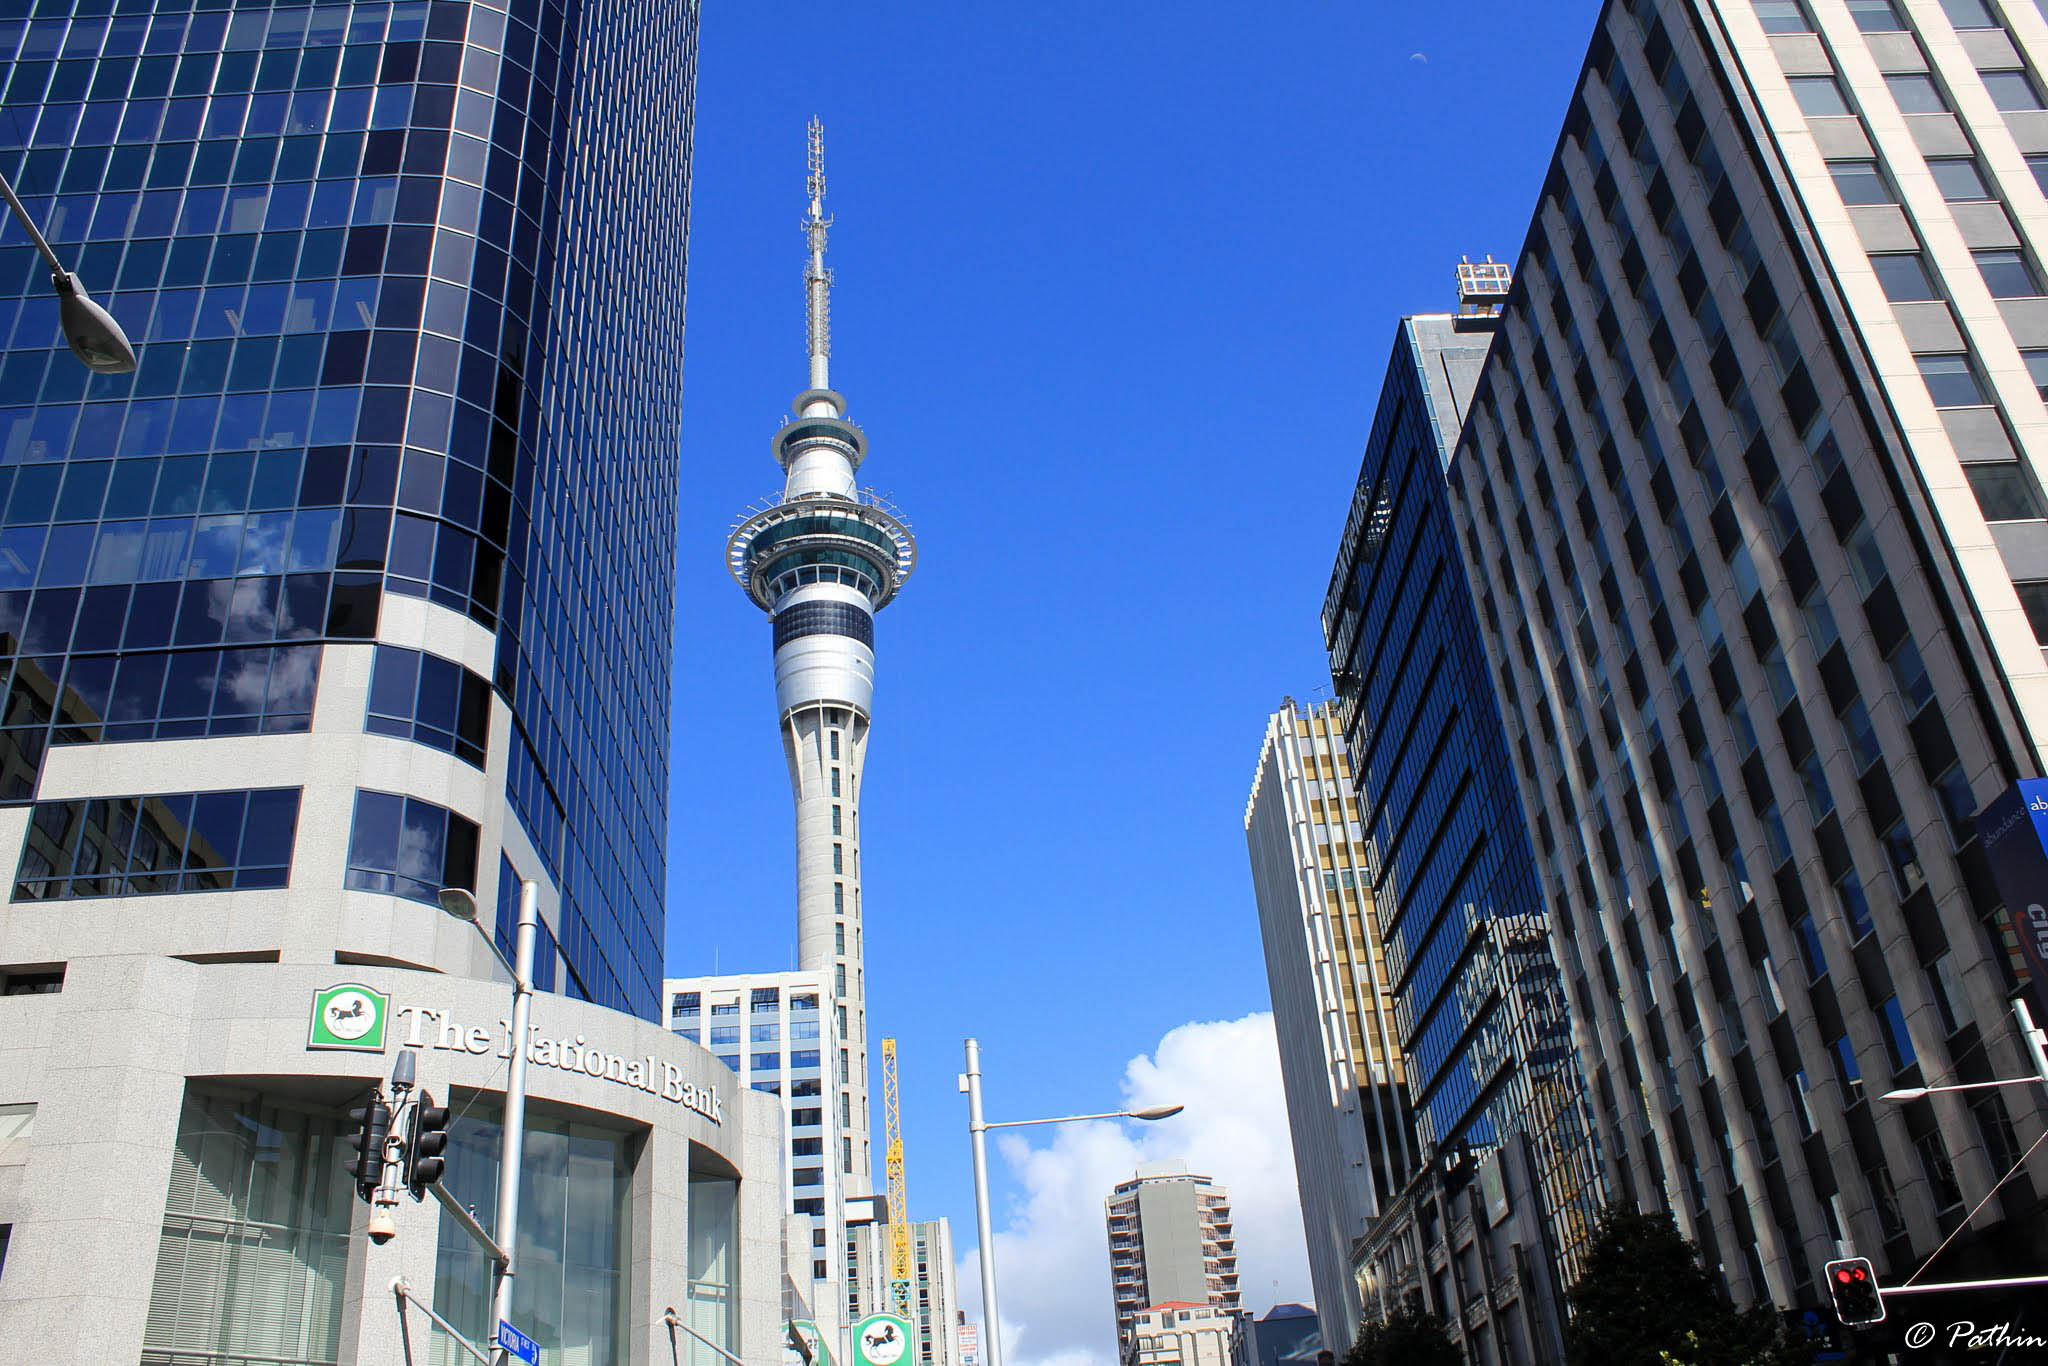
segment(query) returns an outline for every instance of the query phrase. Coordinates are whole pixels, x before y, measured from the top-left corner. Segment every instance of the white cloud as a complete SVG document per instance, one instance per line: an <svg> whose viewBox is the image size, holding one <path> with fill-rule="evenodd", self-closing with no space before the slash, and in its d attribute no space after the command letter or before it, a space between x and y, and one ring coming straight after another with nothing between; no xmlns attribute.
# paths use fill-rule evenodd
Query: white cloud
<svg viewBox="0 0 2048 1366"><path fill-rule="evenodd" d="M1231 1199L1243 1307L1261 1314L1274 1303L1311 1299L1293 1159L1271 1014L1257 1013L1238 1020L1188 1023L1168 1031L1154 1051L1129 1062L1122 1085L1127 1108L1182 1103L1183 1114L1150 1124L1101 1122L1061 1127L1041 1147L1016 1134L1000 1138L997 1151L1019 1191L995 1235L1005 1366L1114 1366L1116 1355L1103 1201L1114 1185L1131 1177L1138 1163L1176 1159L1223 1185ZM980 1318L977 1250L969 1247L960 1260L957 1283L971 1318Z"/></svg>

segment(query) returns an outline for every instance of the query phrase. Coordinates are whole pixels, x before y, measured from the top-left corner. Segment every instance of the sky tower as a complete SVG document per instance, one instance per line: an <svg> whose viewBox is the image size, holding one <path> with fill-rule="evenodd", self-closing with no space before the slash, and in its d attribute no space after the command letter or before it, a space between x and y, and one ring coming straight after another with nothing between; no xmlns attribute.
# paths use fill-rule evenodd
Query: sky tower
<svg viewBox="0 0 2048 1366"><path fill-rule="evenodd" d="M874 670L873 615L891 601L914 567L916 548L911 531L877 496L854 483L868 443L829 380L831 274L823 264L830 219L825 213L822 126L815 118L808 124L807 323L810 386L793 400L794 417L774 435L773 450L787 477L780 499L748 512L728 540L728 567L756 605L771 614L778 709L795 802L799 967L831 972L835 988L826 1063L840 1098L843 1190L851 1196L871 1193L860 863L859 797L868 733Z"/></svg>

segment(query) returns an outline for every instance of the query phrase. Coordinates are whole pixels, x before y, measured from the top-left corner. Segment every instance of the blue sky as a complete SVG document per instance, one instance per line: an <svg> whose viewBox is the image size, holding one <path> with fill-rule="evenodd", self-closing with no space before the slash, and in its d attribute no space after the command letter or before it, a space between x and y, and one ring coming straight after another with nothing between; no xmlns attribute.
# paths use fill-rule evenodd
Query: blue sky
<svg viewBox="0 0 2048 1366"><path fill-rule="evenodd" d="M782 969L793 956L791 807L774 714L767 622L723 572L722 543L741 506L781 485L768 443L804 377L801 285L804 122L815 112L826 125L835 290L833 376L873 443L862 478L897 501L921 539L917 575L877 622L878 686L863 812L871 1044L899 1037L912 1214L950 1217L962 1250L974 1243L963 1099L954 1090L964 1036L982 1040L991 1119L1117 1108L1128 1064L1188 1021L1235 1020L1269 1007L1240 823L1265 718L1282 697L1328 685L1317 616L1398 316L1452 308L1454 262L1518 252L1594 17L1594 5L1324 3L946 5L706 4L702 34L688 310L670 813L670 972ZM997 1164L998 1210L1025 1198L1014 1172Z"/></svg>

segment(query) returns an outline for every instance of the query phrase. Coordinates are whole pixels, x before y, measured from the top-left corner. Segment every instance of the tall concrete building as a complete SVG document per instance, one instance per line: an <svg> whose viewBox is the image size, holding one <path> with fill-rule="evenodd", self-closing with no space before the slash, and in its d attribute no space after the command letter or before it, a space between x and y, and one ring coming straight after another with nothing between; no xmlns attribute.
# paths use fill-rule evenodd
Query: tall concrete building
<svg viewBox="0 0 2048 1366"><path fill-rule="evenodd" d="M814 119L810 127L807 305L810 386L792 402L796 415L774 435L773 450L787 477L781 497L745 515L727 544L728 567L754 603L773 617L774 673L783 740L795 805L799 967L832 974L834 1010L848 1012L848 1028L834 1046L831 1070L841 1134L840 1171L850 1195L867 1195L872 1187L861 889L860 800L874 678L874 615L892 600L914 567L916 546L908 527L875 494L856 485L855 476L867 453L867 437L846 415L846 399L830 388L829 272L824 264L827 230L822 130Z"/></svg>
<svg viewBox="0 0 2048 1366"><path fill-rule="evenodd" d="M1180 1161L1140 1164L1132 1180L1119 1184L1105 1201L1112 1285L1120 1353L1129 1351L1138 1315L1148 1307L1171 1302L1209 1306L1233 1316L1240 1305L1235 1241L1227 1193L1205 1176L1189 1173Z"/></svg>
<svg viewBox="0 0 2048 1366"><path fill-rule="evenodd" d="M1254 1359L1249 1347L1245 1316L1202 1302L1167 1301L1136 1311L1128 1338L1121 1343L1120 1366L1251 1366Z"/></svg>
<svg viewBox="0 0 2048 1366"><path fill-rule="evenodd" d="M1341 1355L1353 1340L1363 1309L1353 1258L1377 1217L1416 1172L1416 1159L1401 1040L1372 889L1373 872L1337 707L1330 701L1303 709L1289 698L1269 720L1244 821L1276 1029L1309 1263L1322 1339Z"/></svg>
<svg viewBox="0 0 2048 1366"><path fill-rule="evenodd" d="M15 870L0 937L0 1101L11 1137L0 1157L0 1353L54 1362L270 1360L340 1366L401 1358L394 1276L473 1339L488 1335L490 1275L481 1256L435 1203L400 1202L395 1240L373 1246L343 1166L351 1106L407 1051L422 1086L457 1101L446 1183L491 1221L506 1062L516 1046L531 1061L525 1206L511 1316L557 1360L647 1360L666 1303L727 1349L758 1355L780 1340L772 1256L781 1194L776 1107L658 1025L682 329L697 27L693 3L517 0L509 4L11 6L0 20L0 167L49 236L140 345L133 375L87 375L60 341L45 268L10 221L0 245L0 658L8 695L0 746L0 839ZM506 1037L507 988L486 942L436 907L440 888L470 891L508 943L521 880L535 882L542 930L531 1038Z"/></svg>
<svg viewBox="0 0 2048 1366"><path fill-rule="evenodd" d="M910 1315L914 1330L915 1361L906 1366L972 1366L962 1360L966 1342L954 1279L955 1262L949 1220L913 1221L910 1226L912 1262ZM847 1323L854 1324L871 1314L895 1312L891 1291L891 1228L886 1222L870 1221L848 1229Z"/></svg>
<svg viewBox="0 0 2048 1366"><path fill-rule="evenodd" d="M1450 473L1459 542L1472 582L1596 1103L1602 1152L1624 1200L1672 1209L1740 1300L1825 1306L1819 1267L1850 1249L1896 1280L1943 1247L1929 1277L1999 1276L2048 1264L2047 1153L1991 1194L2048 1120L2038 1087L1995 1088L1893 1101L1890 1091L2032 1075L2006 999L2027 984L1982 814L2043 767L2048 727L2048 407L2048 301L2039 262L2048 245L2048 20L2019 0L1618 0L1603 9Z"/></svg>
<svg viewBox="0 0 2048 1366"><path fill-rule="evenodd" d="M1509 288L1509 268L1489 261L1458 266L1459 313L1406 317L1398 326L1322 614L1345 746L1354 761L1357 805L1413 1109L1419 1185L1390 1202L1358 1259L1367 1311L1377 1316L1417 1288L1479 1359L1530 1363L1563 1354L1563 1290L1575 1276L1604 1193L1561 977L1551 950L1544 895L1526 833L1475 609L1453 538L1444 472Z"/></svg>

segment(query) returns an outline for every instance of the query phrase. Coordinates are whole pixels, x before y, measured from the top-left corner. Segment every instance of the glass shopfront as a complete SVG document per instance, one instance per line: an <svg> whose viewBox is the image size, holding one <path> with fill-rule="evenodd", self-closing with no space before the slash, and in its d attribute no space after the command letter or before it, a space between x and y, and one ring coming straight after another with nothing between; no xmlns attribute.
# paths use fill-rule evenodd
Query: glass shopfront
<svg viewBox="0 0 2048 1366"><path fill-rule="evenodd" d="M511 1322L540 1345L542 1366L626 1366L629 1336L625 1320L632 1172L627 1134L531 1109L527 1117L519 1212L518 1273L514 1280ZM500 1104L492 1096L454 1105L458 1115L450 1125L445 1183L450 1194L476 1211L480 1224L494 1233L501 1133ZM490 1337L491 1264L452 1219L441 1219L434 1285L435 1309L477 1342ZM459 1366L472 1360L436 1331L429 1360L436 1366Z"/></svg>
<svg viewBox="0 0 2048 1366"><path fill-rule="evenodd" d="M338 1361L342 1302L353 1194L343 1166L348 1147L341 1118L256 1093L192 1086L187 1091L180 1122L141 1360L143 1366L330 1366Z"/></svg>

